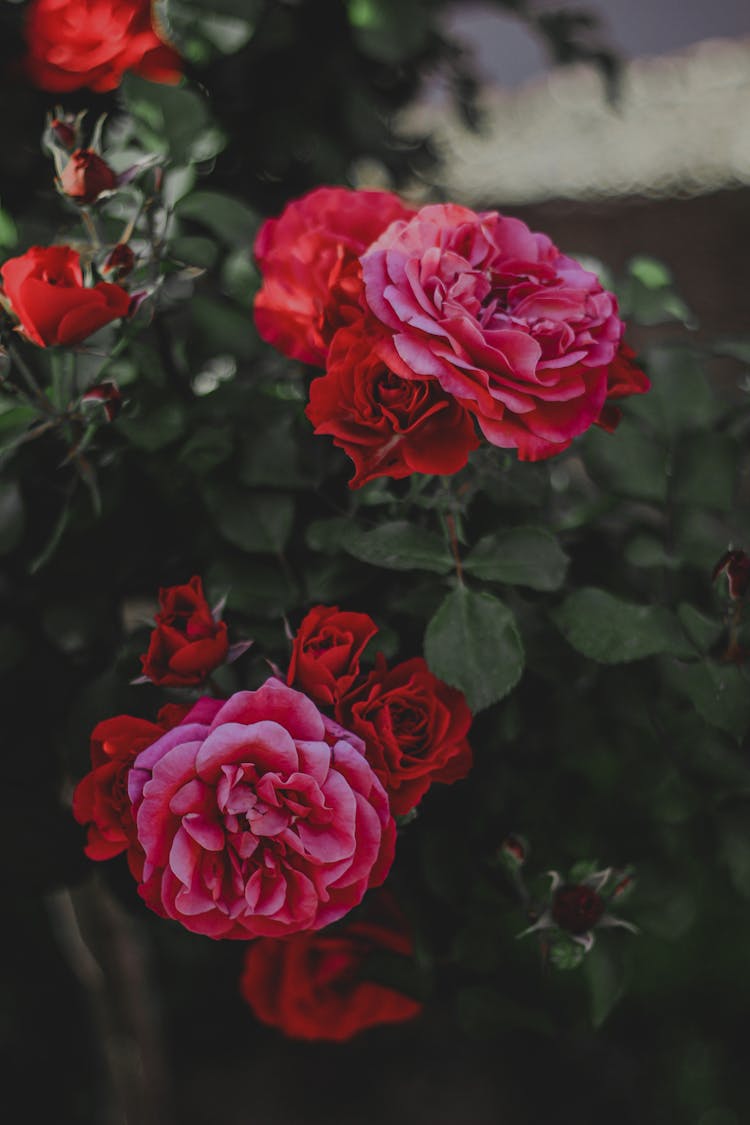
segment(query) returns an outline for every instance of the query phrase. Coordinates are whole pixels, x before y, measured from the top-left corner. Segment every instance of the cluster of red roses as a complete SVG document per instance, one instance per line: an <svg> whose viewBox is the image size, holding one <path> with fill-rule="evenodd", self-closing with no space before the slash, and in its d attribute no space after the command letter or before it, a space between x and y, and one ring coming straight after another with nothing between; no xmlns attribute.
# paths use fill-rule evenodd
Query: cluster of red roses
<svg viewBox="0 0 750 1125"><path fill-rule="evenodd" d="M389 668L380 654L371 672L362 672L359 660L378 628L368 615L319 605L304 618L294 639L286 682L276 674L255 691L239 691L226 700L203 696L191 705L167 703L153 722L123 714L99 723L91 737L91 770L76 787L72 809L77 820L88 827L86 853L100 861L124 852L142 898L158 915L176 920L191 931L216 938L251 939L242 980L243 993L259 1017L295 1036L345 1038L361 1027L414 1015L419 1007L411 998L361 979L362 962L375 947L406 955L412 947L402 916L383 891L334 934L316 932L340 920L386 879L394 854L397 816L414 809L434 780L449 783L466 775L473 761L467 737L472 717L462 695L433 676L420 657ZM238 648L229 646L226 623L208 606L198 576L187 584L160 590L160 608L143 663L144 677L164 686L198 686Z"/></svg>
<svg viewBox="0 0 750 1125"><path fill-rule="evenodd" d="M649 382L624 342L615 297L589 272L519 220L491 212L477 213L456 204L435 204L412 210L391 193L323 187L288 205L279 218L264 223L254 248L264 282L255 302L255 322L262 337L288 356L326 369L326 374L312 382L307 413L317 433L330 435L354 462L353 488L379 476L404 477L414 472L450 474L463 467L479 440L474 422L490 444L516 449L520 460L539 460L560 452L593 423L612 430L620 418L612 400L648 390Z"/></svg>

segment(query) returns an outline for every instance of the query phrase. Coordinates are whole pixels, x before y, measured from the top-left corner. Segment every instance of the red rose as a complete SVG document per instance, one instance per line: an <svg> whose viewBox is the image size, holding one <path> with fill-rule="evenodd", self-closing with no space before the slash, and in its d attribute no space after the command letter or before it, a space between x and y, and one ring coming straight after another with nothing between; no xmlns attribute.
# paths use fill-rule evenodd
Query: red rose
<svg viewBox="0 0 750 1125"><path fill-rule="evenodd" d="M155 617L156 627L152 632L147 652L141 658L144 676L155 684L166 686L186 686L201 684L214 669L225 661L229 649L226 622L215 620L204 594L200 576L193 576L187 584L159 589L160 610Z"/></svg>
<svg viewBox="0 0 750 1125"><path fill-rule="evenodd" d="M318 704L324 706L335 704L349 689L359 674L359 659L367 644L377 631L377 626L367 614L341 611L336 607L316 606L308 613L301 623L294 640L287 679L287 683L301 689Z"/></svg>
<svg viewBox="0 0 750 1125"><path fill-rule="evenodd" d="M619 408L611 404L611 400L635 394L644 393L650 389L650 380L637 364L635 351L622 341L607 373L607 397L596 424L610 432L615 430L621 418L621 412Z"/></svg>
<svg viewBox="0 0 750 1125"><path fill-rule="evenodd" d="M391 371L377 354L378 336L361 317L352 326L340 329L333 338L329 352L326 375L314 380L310 387L310 402L305 412L315 427L315 434L331 434L335 445L344 450L354 463L355 471L349 487L358 487L379 476L402 478L415 473L453 474L465 465L469 454L479 443L471 416L436 380L428 377L405 379Z"/></svg>
<svg viewBox="0 0 750 1125"><path fill-rule="evenodd" d="M20 330L28 339L41 346L72 345L80 342L107 323L129 314L130 295L118 285L100 282L91 288L84 286L79 254L67 245L44 247L32 247L19 257L8 259L0 268L4 295L20 322Z"/></svg>
<svg viewBox="0 0 750 1125"><path fill-rule="evenodd" d="M27 11L25 32L28 48L26 67L31 80L43 90L67 92L85 86L99 93L115 89L128 69L154 81L175 83L181 75L180 57L156 35L152 25L150 0L31 0Z"/></svg>
<svg viewBox="0 0 750 1125"><path fill-rule="evenodd" d="M407 217L413 213L393 194L376 191L353 191L342 188L321 187L288 204L278 219L267 220L260 229L254 249L263 280L254 308L255 323L262 338L292 358L320 366L324 366L330 340L336 329L358 315L361 286L360 254L395 220Z"/></svg>
<svg viewBox="0 0 750 1125"><path fill-rule="evenodd" d="M144 856L137 840L131 804L127 791L127 775L137 755L179 722L189 710L185 706L168 704L158 712L157 723L127 715L119 715L100 722L93 730L90 743L91 771L78 783L73 796L73 815L80 824L88 826L87 842L84 851L92 860L106 860L128 850L128 861L135 877L140 878Z"/></svg>
<svg viewBox="0 0 750 1125"><path fill-rule="evenodd" d="M403 815L416 805L433 782L451 783L467 775L472 765L472 753L466 737L472 720L471 713L461 692L445 684L430 672L423 658L413 658L389 670L384 657L379 654L374 669L365 680L341 701L336 711L337 720L361 737L366 745L366 755L389 796L391 808L395 815Z"/></svg>
<svg viewBox="0 0 750 1125"><path fill-rule="evenodd" d="M60 186L65 195L80 205L86 205L95 201L102 193L114 190L117 185L117 176L105 161L94 151L87 149L77 149L71 155L60 175Z"/></svg>
<svg viewBox="0 0 750 1125"><path fill-rule="evenodd" d="M114 277L117 281L128 275L133 270L135 263L135 255L128 243L117 243L106 258L101 268L102 275Z"/></svg>
<svg viewBox="0 0 750 1125"><path fill-rule="evenodd" d="M289 1037L310 1040L345 1041L364 1029L380 1024L404 1021L418 1015L422 1007L419 1002L391 988L365 979L367 958L380 952L411 956L414 944L401 919L360 919L342 924L335 932L302 933L288 939L260 938L249 945L240 982L241 993L259 1020L280 1030Z"/></svg>

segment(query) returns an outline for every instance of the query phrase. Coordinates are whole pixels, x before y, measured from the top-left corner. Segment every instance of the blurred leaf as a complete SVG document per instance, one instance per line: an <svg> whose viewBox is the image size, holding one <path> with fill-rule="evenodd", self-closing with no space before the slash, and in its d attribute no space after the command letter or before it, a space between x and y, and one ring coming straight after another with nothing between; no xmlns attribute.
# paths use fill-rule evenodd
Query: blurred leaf
<svg viewBox="0 0 750 1125"><path fill-rule="evenodd" d="M612 949L605 946L606 938L602 942L598 939L586 959L584 971L588 981L592 1024L596 1028L601 1027L615 1006L622 997L625 990L626 977L622 961Z"/></svg>
<svg viewBox="0 0 750 1125"><path fill-rule="evenodd" d="M393 521L367 531L352 527L342 541L342 546L349 554L372 565L397 570L425 570L440 574L447 574L453 567L453 560L447 547L440 537L407 521Z"/></svg>
<svg viewBox="0 0 750 1125"><path fill-rule="evenodd" d="M139 138L147 149L167 156L177 165L206 161L225 148L226 138L214 122L206 100L190 88L149 81L130 72L126 73L120 88L126 107L136 122Z"/></svg>
<svg viewBox="0 0 750 1125"><path fill-rule="evenodd" d="M208 297L196 296L191 299L190 310L193 329L200 338L204 353L210 355L229 353L243 359L250 359L255 355L258 345L258 338L253 325L250 310L242 311L233 307L225 300L218 300Z"/></svg>
<svg viewBox="0 0 750 1125"><path fill-rule="evenodd" d="M677 569L680 565L680 560L667 552L662 541L655 536L647 533L642 533L634 536L627 544L625 550L625 559L630 565L643 568L664 567L671 569Z"/></svg>
<svg viewBox="0 0 750 1125"><path fill-rule="evenodd" d="M704 366L700 356L689 347L663 347L649 349L647 355L647 367L653 385L647 394L632 397L627 404L627 413L640 416L669 439L683 431L706 430L719 418L723 408L713 394L704 372Z"/></svg>
<svg viewBox="0 0 750 1125"><path fill-rule="evenodd" d="M25 526L25 517L23 500L20 489L16 481L8 480L0 482L0 555L8 554L18 545L23 537Z"/></svg>
<svg viewBox="0 0 750 1125"><path fill-rule="evenodd" d="M692 703L696 710L708 723L739 739L744 736L750 725L750 683L740 669L732 665L721 665L709 660L701 663L683 664L668 662L665 666L665 673L669 683Z"/></svg>
<svg viewBox="0 0 750 1125"><path fill-rule="evenodd" d="M750 819L747 808L720 811L718 822L720 842L719 855L721 860L727 868L736 890L746 899L750 899Z"/></svg>
<svg viewBox="0 0 750 1125"><path fill-rule="evenodd" d="M306 532L306 543L314 551L336 554L341 550L343 542L350 530L351 522L347 517L334 517L325 519L315 520L308 524Z"/></svg>
<svg viewBox="0 0 750 1125"><path fill-rule="evenodd" d="M287 405L279 416L266 419L258 416L255 432L240 443L240 462L237 476L241 482L250 486L269 485L291 488L309 486L313 483L310 478L299 471L299 441L294 429L294 414Z"/></svg>
<svg viewBox="0 0 750 1125"><path fill-rule="evenodd" d="M227 608L231 611L265 619L278 619L299 604L300 591L293 578L275 563L245 556L242 560L236 559L218 560L209 566L206 576L206 587L211 597L217 599L227 593Z"/></svg>
<svg viewBox="0 0 750 1125"><path fill-rule="evenodd" d="M662 606L640 605L622 600L601 589L587 587L576 591L567 597L563 604L551 613L551 617L572 647L591 659L606 664L623 663L666 652L689 656L692 650L685 638L674 614Z"/></svg>
<svg viewBox="0 0 750 1125"><path fill-rule="evenodd" d="M17 245L18 239L18 231L15 222L8 212L0 207L0 248L7 249L12 249Z"/></svg>
<svg viewBox="0 0 750 1125"><path fill-rule="evenodd" d="M116 426L136 448L152 452L162 449L182 435L187 421L185 407L179 401L168 401L142 415L117 420Z"/></svg>
<svg viewBox="0 0 750 1125"><path fill-rule="evenodd" d="M215 428L204 427L195 431L181 449L179 453L179 461L187 466L194 474L203 475L225 461L233 453L233 435L229 427Z"/></svg>
<svg viewBox="0 0 750 1125"><path fill-rule="evenodd" d="M675 502L716 509L723 512L732 510L735 477L738 455L736 443L729 437L720 433L702 432L683 439L676 459L671 496Z"/></svg>
<svg viewBox="0 0 750 1125"><path fill-rule="evenodd" d="M456 996L458 1024L468 1034L484 1038L502 1033L508 1034L517 1030L526 1030L546 1036L555 1035L555 1025L548 1012L519 1003L500 990L484 985L471 985L460 989Z"/></svg>
<svg viewBox="0 0 750 1125"><path fill-rule="evenodd" d="M723 622L707 616L688 603L681 603L677 610L677 615L686 634L700 652L705 653L717 642L724 629Z"/></svg>
<svg viewBox="0 0 750 1125"><path fill-rule="evenodd" d="M216 236L232 248L245 245L250 246L259 223L259 218L246 204L231 196L215 191L196 191L182 198L176 206L175 213L181 219L190 219L207 227Z"/></svg>
<svg viewBox="0 0 750 1125"><path fill-rule="evenodd" d="M602 487L619 495L631 498L661 503L666 499L668 481L666 452L631 419L625 417L613 435L593 426L581 444L581 448L587 470L594 481Z"/></svg>
<svg viewBox="0 0 750 1125"><path fill-rule="evenodd" d="M10 624L1 624L0 629L0 672L8 672L24 659L29 649L29 639L17 626Z"/></svg>
<svg viewBox="0 0 750 1125"><path fill-rule="evenodd" d="M450 685L460 689L464 693L471 711L475 713L500 700L514 688L521 676L524 664L523 647L512 612L502 601L486 593L475 593L461 585L449 594L428 624L424 640L425 658L433 673Z"/></svg>
<svg viewBox="0 0 750 1125"><path fill-rule="evenodd" d="M170 240L169 251L170 255L175 261L205 269L209 269L216 263L218 256L218 249L215 243L210 239L197 236L180 236Z"/></svg>
<svg viewBox="0 0 750 1125"><path fill-rule="evenodd" d="M619 288L622 315L640 324L651 325L677 320L685 324L691 324L690 310L674 288L671 275L666 266L658 260L645 256L636 256L628 264L628 275Z"/></svg>
<svg viewBox="0 0 750 1125"><path fill-rule="evenodd" d="M431 32L428 3L424 0L347 0L349 19L353 29L354 40L362 53L380 62L391 64L403 63L425 47Z"/></svg>
<svg viewBox="0 0 750 1125"><path fill-rule="evenodd" d="M584 959L585 952L581 944L575 941L566 934L557 934L550 942L549 951L549 962L559 970L572 970L578 968Z"/></svg>
<svg viewBox="0 0 750 1125"><path fill-rule="evenodd" d="M39 418L39 413L34 407L21 405L16 407L8 404L8 409L3 409L0 415L0 453L12 447L29 430L30 424Z"/></svg>
<svg viewBox="0 0 750 1125"><path fill-rule="evenodd" d="M292 529L294 514L294 502L291 496L281 493L245 491L231 484L203 481L201 488L203 497L208 513L228 541L250 554L264 553L277 554L283 550Z"/></svg>
<svg viewBox="0 0 750 1125"><path fill-rule="evenodd" d="M481 579L525 586L542 591L558 589L565 580L569 559L554 537L544 529L535 527L518 527L505 532L497 533L483 537L463 562L464 569Z"/></svg>

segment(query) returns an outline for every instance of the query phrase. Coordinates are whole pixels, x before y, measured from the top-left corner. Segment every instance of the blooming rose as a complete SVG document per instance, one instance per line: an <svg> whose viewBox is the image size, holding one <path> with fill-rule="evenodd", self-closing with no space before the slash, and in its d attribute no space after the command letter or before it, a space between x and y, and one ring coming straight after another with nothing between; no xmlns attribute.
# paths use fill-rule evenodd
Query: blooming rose
<svg viewBox="0 0 750 1125"><path fill-rule="evenodd" d="M421 1012L421 1003L391 988L365 979L367 957L381 953L409 956L413 953L413 942L400 917L373 916L347 920L333 932L301 933L285 940L261 938L249 944L240 983L241 993L259 1020L277 1028L289 1037L310 1040L345 1041L364 1029L380 1024L398 1022L412 1018Z"/></svg>
<svg viewBox="0 0 750 1125"><path fill-rule="evenodd" d="M148 650L141 658L144 677L159 685L170 686L187 686L201 684L214 669L225 661L229 648L226 622L215 620L204 594L200 576L193 576L187 584L159 589L160 610L155 617L156 627L151 634Z"/></svg>
<svg viewBox="0 0 750 1125"><path fill-rule="evenodd" d="M73 814L78 823L89 826L84 851L92 860L106 860L128 850L128 860L134 875L139 878L142 865L142 852L137 842L130 801L127 791L127 775L137 755L183 718L189 708L169 703L159 711L156 723L128 715L119 715L100 722L92 731L90 743L91 771L81 779L73 794Z"/></svg>
<svg viewBox="0 0 750 1125"><path fill-rule="evenodd" d="M84 286L79 254L66 245L46 247L33 246L21 256L6 260L0 269L3 293L7 302L20 321L20 330L28 339L41 346L70 345L80 342L107 323L129 314L130 295L118 285L101 282L92 287Z"/></svg>
<svg viewBox="0 0 750 1125"><path fill-rule="evenodd" d="M397 815L403 815L416 805L433 782L451 783L466 776L472 765L472 752L466 737L472 720L471 713L461 692L445 684L430 672L423 658L414 658L389 669L383 656L378 654L374 669L363 682L341 701L336 712L338 720L365 740L367 757L388 793L392 811Z"/></svg>
<svg viewBox="0 0 750 1125"><path fill-rule="evenodd" d="M67 92L85 86L97 92L110 91L119 85L125 71L131 70L153 81L174 82L179 80L181 69L179 56L158 37L152 26L150 0L31 0L27 10L25 33L28 47L26 66L31 80L43 90Z"/></svg>
<svg viewBox="0 0 750 1125"><path fill-rule="evenodd" d="M294 639L287 679L288 685L295 685L322 706L332 705L350 688L359 674L359 659L368 642L377 632L377 627L368 614L340 611L338 607L317 606L310 610L301 623Z"/></svg>
<svg viewBox="0 0 750 1125"><path fill-rule="evenodd" d="M94 150L84 149L76 149L71 155L60 175L60 187L64 194L80 205L86 205L95 201L102 193L114 190L117 185L117 176L107 163Z"/></svg>
<svg viewBox="0 0 750 1125"><path fill-rule="evenodd" d="M389 369L407 379L431 377L475 415L488 441L505 448L517 448L521 460L536 460L557 453L598 419L608 393L608 371L623 332L615 297L602 289L595 275L561 253L545 235L531 232L523 222L491 212L479 213L454 204L424 206L411 218L393 222L361 257L366 306L390 332L378 351Z"/></svg>
<svg viewBox="0 0 750 1125"><path fill-rule="evenodd" d="M612 404L610 400L648 391L650 387L650 380L637 364L634 351L622 341L607 373L607 398L596 424L610 432L616 429L621 417L621 410Z"/></svg>
<svg viewBox="0 0 750 1125"><path fill-rule="evenodd" d="M324 366L330 340L336 328L358 315L361 284L359 257L371 242L394 220L408 217L412 212L393 194L377 191L355 191L333 187L321 187L288 204L278 219L267 220L260 229L253 249L264 281L255 299L254 312L256 326L262 338L289 356L310 364Z"/></svg>
<svg viewBox="0 0 750 1125"><path fill-rule="evenodd" d="M337 920L360 902L368 887L381 884L391 866L395 844L395 827L384 791L365 757L361 740L322 715L307 697L271 677L259 690L238 692L225 702L203 700L201 713L190 712L184 722L141 753L129 773L128 786L145 861L139 892L153 911L182 923L188 929L217 939L277 936L317 929Z"/></svg>
<svg viewBox="0 0 750 1125"><path fill-rule="evenodd" d="M354 463L355 472L349 487L358 487L379 476L402 478L414 472L445 474L456 472L466 464L469 452L479 445L471 415L431 377L406 378L391 371L375 350L383 332L368 330L361 316L357 322L336 332L330 347L326 375L314 380L310 387L310 402L305 412L319 434L331 434L335 445L343 449Z"/></svg>

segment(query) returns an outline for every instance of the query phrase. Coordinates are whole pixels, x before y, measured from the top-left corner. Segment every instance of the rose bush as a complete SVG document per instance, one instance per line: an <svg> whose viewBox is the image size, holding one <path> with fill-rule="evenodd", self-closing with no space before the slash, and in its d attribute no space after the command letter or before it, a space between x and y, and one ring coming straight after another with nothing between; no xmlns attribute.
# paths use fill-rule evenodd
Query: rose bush
<svg viewBox="0 0 750 1125"><path fill-rule="evenodd" d="M360 902L368 887L381 884L394 858L395 828L384 790L364 756L362 741L321 714L311 699L272 678L256 691L240 691L226 701L202 699L181 724L140 753L129 774L128 788L145 861L139 893L155 912L178 921L191 931L218 939L285 935L304 930L317 930L340 918Z"/></svg>
<svg viewBox="0 0 750 1125"><path fill-rule="evenodd" d="M368 614L340 611L338 607L316 606L306 615L295 634L287 678L287 684L296 686L321 706L328 706L336 703L341 696L347 692L359 675L359 660L367 644L377 632L377 627Z"/></svg>
<svg viewBox="0 0 750 1125"><path fill-rule="evenodd" d="M28 50L26 68L31 80L42 89L54 92L66 92L86 86L97 92L106 92L117 87L126 71L131 70L156 82L176 82L181 75L181 61L176 52L159 38L152 24L150 0L31 0L28 6L25 31Z"/></svg>
<svg viewBox="0 0 750 1125"><path fill-rule="evenodd" d="M445 474L456 472L465 465L470 451L479 445L471 415L431 377L405 379L390 370L377 351L382 332L365 330L361 316L351 327L341 328L333 337L328 358L326 375L312 381L306 414L315 427L315 434L331 434L335 445L344 450L354 463L355 472L349 487L358 487L379 476L400 479L415 472Z"/></svg>
<svg viewBox="0 0 750 1125"><path fill-rule="evenodd" d="M249 944L240 981L240 991L257 1018L293 1038L342 1042L370 1027L412 1019L420 1013L422 1004L393 988L367 979L366 961L373 954L384 953L410 956L413 952L413 942L401 916L391 908L369 912L353 920L346 919L336 930L319 933L302 933L285 940L261 938Z"/></svg>
<svg viewBox="0 0 750 1125"><path fill-rule="evenodd" d="M324 365L330 341L336 329L358 315L361 289L360 255L393 220L407 218L413 212L393 194L376 191L355 191L334 187L321 187L288 204L278 218L267 220L260 229L253 249L264 281L254 303L255 322L260 336L288 356L309 364Z"/></svg>
<svg viewBox="0 0 750 1125"><path fill-rule="evenodd" d="M225 661L229 648L226 622L215 620L204 594L201 577L196 575L185 584L159 589L160 609L155 618L157 627L152 631L147 651L141 658L143 676L156 684L166 686L186 686L201 684L212 671Z"/></svg>
<svg viewBox="0 0 750 1125"><path fill-rule="evenodd" d="M66 245L44 247L34 246L18 257L7 259L0 269L2 280L2 293L11 311L20 321L19 330L25 337L40 346L68 346L79 343L109 322L128 315L131 302L130 295L118 285L101 281L90 287L84 285L79 253Z"/></svg>
<svg viewBox="0 0 750 1125"><path fill-rule="evenodd" d="M383 656L378 654L374 670L339 703L336 710L338 720L361 737L366 745L368 759L387 792L394 815L403 815L417 805L433 782L452 783L466 776L472 765L472 751L466 738L473 718L461 692L448 686L432 674L421 657L414 658L389 669Z"/></svg>

